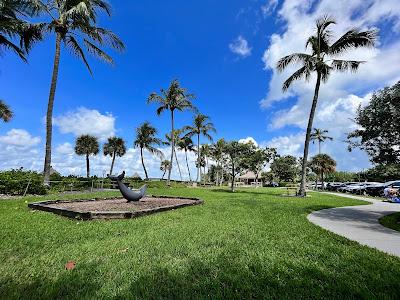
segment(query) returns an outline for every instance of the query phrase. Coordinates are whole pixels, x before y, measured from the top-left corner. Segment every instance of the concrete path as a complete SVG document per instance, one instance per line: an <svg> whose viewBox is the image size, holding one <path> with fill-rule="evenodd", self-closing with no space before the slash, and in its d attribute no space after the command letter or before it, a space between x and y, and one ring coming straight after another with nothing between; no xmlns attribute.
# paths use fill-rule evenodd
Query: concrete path
<svg viewBox="0 0 400 300"><path fill-rule="evenodd" d="M396 212L400 212L400 204L387 203L369 198L345 194L329 193L325 193L333 195L367 201L372 205L365 205L346 207L327 209L313 212L307 217L309 221L325 229L364 245L375 248L392 255L400 257L400 232L387 228L379 224L378 220L382 217Z"/></svg>

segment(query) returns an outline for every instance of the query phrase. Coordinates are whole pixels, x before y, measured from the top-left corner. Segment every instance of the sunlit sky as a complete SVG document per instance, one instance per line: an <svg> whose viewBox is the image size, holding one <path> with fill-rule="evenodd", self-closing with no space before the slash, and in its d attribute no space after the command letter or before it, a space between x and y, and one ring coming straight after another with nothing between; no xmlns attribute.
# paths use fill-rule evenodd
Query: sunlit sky
<svg viewBox="0 0 400 300"><path fill-rule="evenodd" d="M355 128L353 117L358 106L367 104L373 91L400 80L400 7L396 0L368 1L363 0L281 1L274 0L184 1L129 1L115 0L110 2L113 8L112 18L102 17L99 24L114 31L125 43L126 51L121 54L110 51L116 63L113 67L90 57L90 62L94 75L90 76L83 64L66 49L62 49L60 69L54 112L53 167L64 174L84 174L84 158L73 155L73 146L76 136L87 133L98 136L102 142L111 135L122 136L132 149L135 128L144 121L149 121L158 128L160 137L170 130L169 115L155 116L156 106L146 104L146 99L151 92L167 87L172 79L178 79L182 85L197 96L195 103L202 113L209 115L218 130L215 139L223 137L227 140L253 138L259 145L276 147L280 153L301 156L304 138L304 131L309 112L314 82L298 82L286 95L281 92L282 82L289 73L278 74L273 67L279 58L293 52L303 52L306 39L313 31L315 19L325 14L331 14L339 23L331 28L336 38L352 27L363 29L379 28L379 43L376 49L365 49L347 53L345 57L366 60L357 74L335 74L322 86L315 127L328 129L335 141L324 144L323 150L337 160L339 170L359 170L369 167L368 157L360 151L348 153L344 141L346 133ZM1 97L13 108L16 117L9 123L0 125L0 169L23 168L42 170L45 133L44 121L54 54L54 36L49 36L34 47L27 65L10 52L2 53L0 70ZM138 151L129 149L128 154L117 162L116 170L142 174ZM100 155L92 160L93 174L100 175L109 168L110 158ZM151 177L160 176L159 159L146 155ZM192 115L188 112L176 114L177 128L191 123ZM311 156L317 152L317 146L313 145Z"/></svg>

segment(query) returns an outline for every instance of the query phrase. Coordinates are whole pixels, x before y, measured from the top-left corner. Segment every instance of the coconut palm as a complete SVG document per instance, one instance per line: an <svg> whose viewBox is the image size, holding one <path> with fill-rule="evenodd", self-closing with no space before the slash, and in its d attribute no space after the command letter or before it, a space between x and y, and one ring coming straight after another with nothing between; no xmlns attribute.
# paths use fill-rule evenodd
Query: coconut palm
<svg viewBox="0 0 400 300"><path fill-rule="evenodd" d="M194 150L194 146L193 142L191 138L186 136L183 136L178 139L176 143L178 148L180 151L184 151L185 153L186 164L189 176L190 183L192 181L190 169L188 161L188 152L193 152Z"/></svg>
<svg viewBox="0 0 400 300"><path fill-rule="evenodd" d="M170 168L170 164L171 164L169 160L164 160L161 162L160 169L162 171L163 171L162 179L163 181L166 171Z"/></svg>
<svg viewBox="0 0 400 300"><path fill-rule="evenodd" d="M93 136L87 135L81 135L83 136L79 136L76 140L75 147L75 153L78 155L85 155L86 159L86 175L88 179L90 176L90 167L89 156L92 155L97 155L99 151L99 144L97 138Z"/></svg>
<svg viewBox="0 0 400 300"><path fill-rule="evenodd" d="M180 177L180 180L183 181L182 173L176 151L176 147L174 147L174 155ZM170 134L165 134L165 141L163 141L163 144L169 146L173 145L172 144L172 140L173 140ZM178 129L179 130L174 130L174 135L175 146L181 138L180 135L182 131Z"/></svg>
<svg viewBox="0 0 400 300"><path fill-rule="evenodd" d="M147 171L144 162L143 150L147 150L152 154L160 157L161 158L163 157L163 153L158 149L155 146L159 145L163 142L158 138L156 137L157 129L148 122L145 122L139 126L136 130L136 138L134 142L134 147L140 148L141 158L142 165L145 173L146 180L149 179Z"/></svg>
<svg viewBox="0 0 400 300"><path fill-rule="evenodd" d="M356 72L362 61L336 59L336 57L352 49L363 47L371 47L375 45L376 37L376 31L359 31L356 29L352 29L347 32L336 41L331 43L332 34L328 27L336 22L328 16L324 16L316 21L316 30L315 34L308 38L306 45L311 47L311 54L303 53L296 53L288 55L280 59L277 64L277 70L280 72L291 64L301 64L300 68L287 78L283 85L283 91L287 91L294 81L302 79L309 80L312 74L316 74L316 82L313 100L309 117L304 146L304 151L301 175L302 176L299 194L305 196L306 169L312 125L318 100L318 98L321 82L326 82L332 72L337 71L342 72L349 71Z"/></svg>
<svg viewBox="0 0 400 300"><path fill-rule="evenodd" d="M319 154L315 156L314 156L309 163L309 165L312 171L319 175L320 175L321 182L322 184L322 189L324 186L324 174L331 173L335 172L336 168L336 161L326 154Z"/></svg>
<svg viewBox="0 0 400 300"><path fill-rule="evenodd" d="M12 119L13 115L13 113L11 109L10 109L8 105L1 100L0 101L0 119L4 121L4 122L8 122Z"/></svg>
<svg viewBox="0 0 400 300"><path fill-rule="evenodd" d="M32 44L36 41L42 38L42 24L31 24L21 18L31 16L35 16L40 12L41 8L35 1L21 0L0 0L0 48L4 48L12 51L19 56L22 60L26 61L26 54L30 49ZM12 40L15 38L20 38L20 45L15 44Z"/></svg>
<svg viewBox="0 0 400 300"><path fill-rule="evenodd" d="M59 69L61 49L61 43L70 50L70 52L83 61L91 75L92 71L86 58L85 48L91 54L105 62L113 64L113 59L99 47L106 45L121 52L124 48L124 44L113 32L101 27L97 27L98 17L100 12L104 12L110 16L111 12L109 4L102 0L49 0L45 1L35 0L36 3L40 3L42 9L49 18L49 22L43 24L43 32L50 32L55 34L55 54L46 117L46 141L44 171L44 183L48 183L50 172L52 136L52 117Z"/></svg>
<svg viewBox="0 0 400 300"><path fill-rule="evenodd" d="M126 149L125 142L122 138L116 137L110 137L103 147L103 152L105 156L109 156L108 155L112 157L112 160L109 174L112 175L116 156L121 157L126 154Z"/></svg>
<svg viewBox="0 0 400 300"><path fill-rule="evenodd" d="M200 170L201 166L200 155L200 136L204 136L205 137L210 141L212 141L212 136L209 134L217 132L212 122L208 121L211 119L207 116L202 114L198 114L194 117L193 124L194 125L189 126L185 126L184 129L187 133L186 134L187 137L190 137L197 136L197 177L196 181L199 181L200 177Z"/></svg>
<svg viewBox="0 0 400 300"><path fill-rule="evenodd" d="M219 139L216 143L211 146L211 155L212 157L215 161L217 165L216 181L216 185L221 184L222 180L219 178L223 179L223 173L224 169L222 165L222 161L224 156L224 151L226 143L224 139ZM221 175L220 177L219 170L221 170Z"/></svg>
<svg viewBox="0 0 400 300"><path fill-rule="evenodd" d="M321 143L325 142L325 140L333 140L333 138L325 134L329 133L328 132L328 130L318 129L319 128L314 128L314 130L311 134L310 136L310 140L314 143L316 140L318 143L319 154L321 154Z"/></svg>
<svg viewBox="0 0 400 300"><path fill-rule="evenodd" d="M188 93L186 89L180 86L179 80L173 80L167 90L161 89L160 94L154 93L150 94L147 101L149 103L155 103L159 105L157 109L157 115L160 115L163 111L169 110L171 115L171 134L172 138L171 147L170 169L168 171L168 176L167 185L170 186L170 180L172 168L172 164L175 150L174 127L174 115L176 110L180 111L189 110L196 110L191 101L196 97L192 94Z"/></svg>

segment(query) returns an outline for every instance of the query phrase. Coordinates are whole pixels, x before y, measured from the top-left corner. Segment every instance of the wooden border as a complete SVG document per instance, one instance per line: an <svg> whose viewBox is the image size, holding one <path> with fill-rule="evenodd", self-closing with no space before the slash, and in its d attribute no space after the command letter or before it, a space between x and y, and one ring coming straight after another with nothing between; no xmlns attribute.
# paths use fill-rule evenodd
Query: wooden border
<svg viewBox="0 0 400 300"><path fill-rule="evenodd" d="M152 214L184 207L189 206L199 205L204 203L203 200L196 198L187 198L172 196L146 196L153 198L167 198L189 200L193 200L193 203L185 203L160 207L138 211L82 211L59 208L49 206L49 205L61 203L80 202L84 202L117 199L124 199L120 197L97 198L87 199L58 200L54 200L38 202L28 204L28 208L32 209L49 212L72 219L84 220L107 219L128 219L135 218Z"/></svg>

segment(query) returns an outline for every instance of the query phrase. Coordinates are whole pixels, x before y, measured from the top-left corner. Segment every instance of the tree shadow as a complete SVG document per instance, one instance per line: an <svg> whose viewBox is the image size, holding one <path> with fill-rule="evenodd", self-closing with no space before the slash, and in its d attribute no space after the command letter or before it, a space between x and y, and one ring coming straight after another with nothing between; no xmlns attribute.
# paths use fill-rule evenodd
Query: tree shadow
<svg viewBox="0 0 400 300"><path fill-rule="evenodd" d="M278 196L278 194L276 193L271 192L267 190L262 190L258 191L256 190L246 190L240 189L236 190L233 192L229 189L210 189L209 191L214 193L231 194L233 195L238 194L258 195L267 195Z"/></svg>

